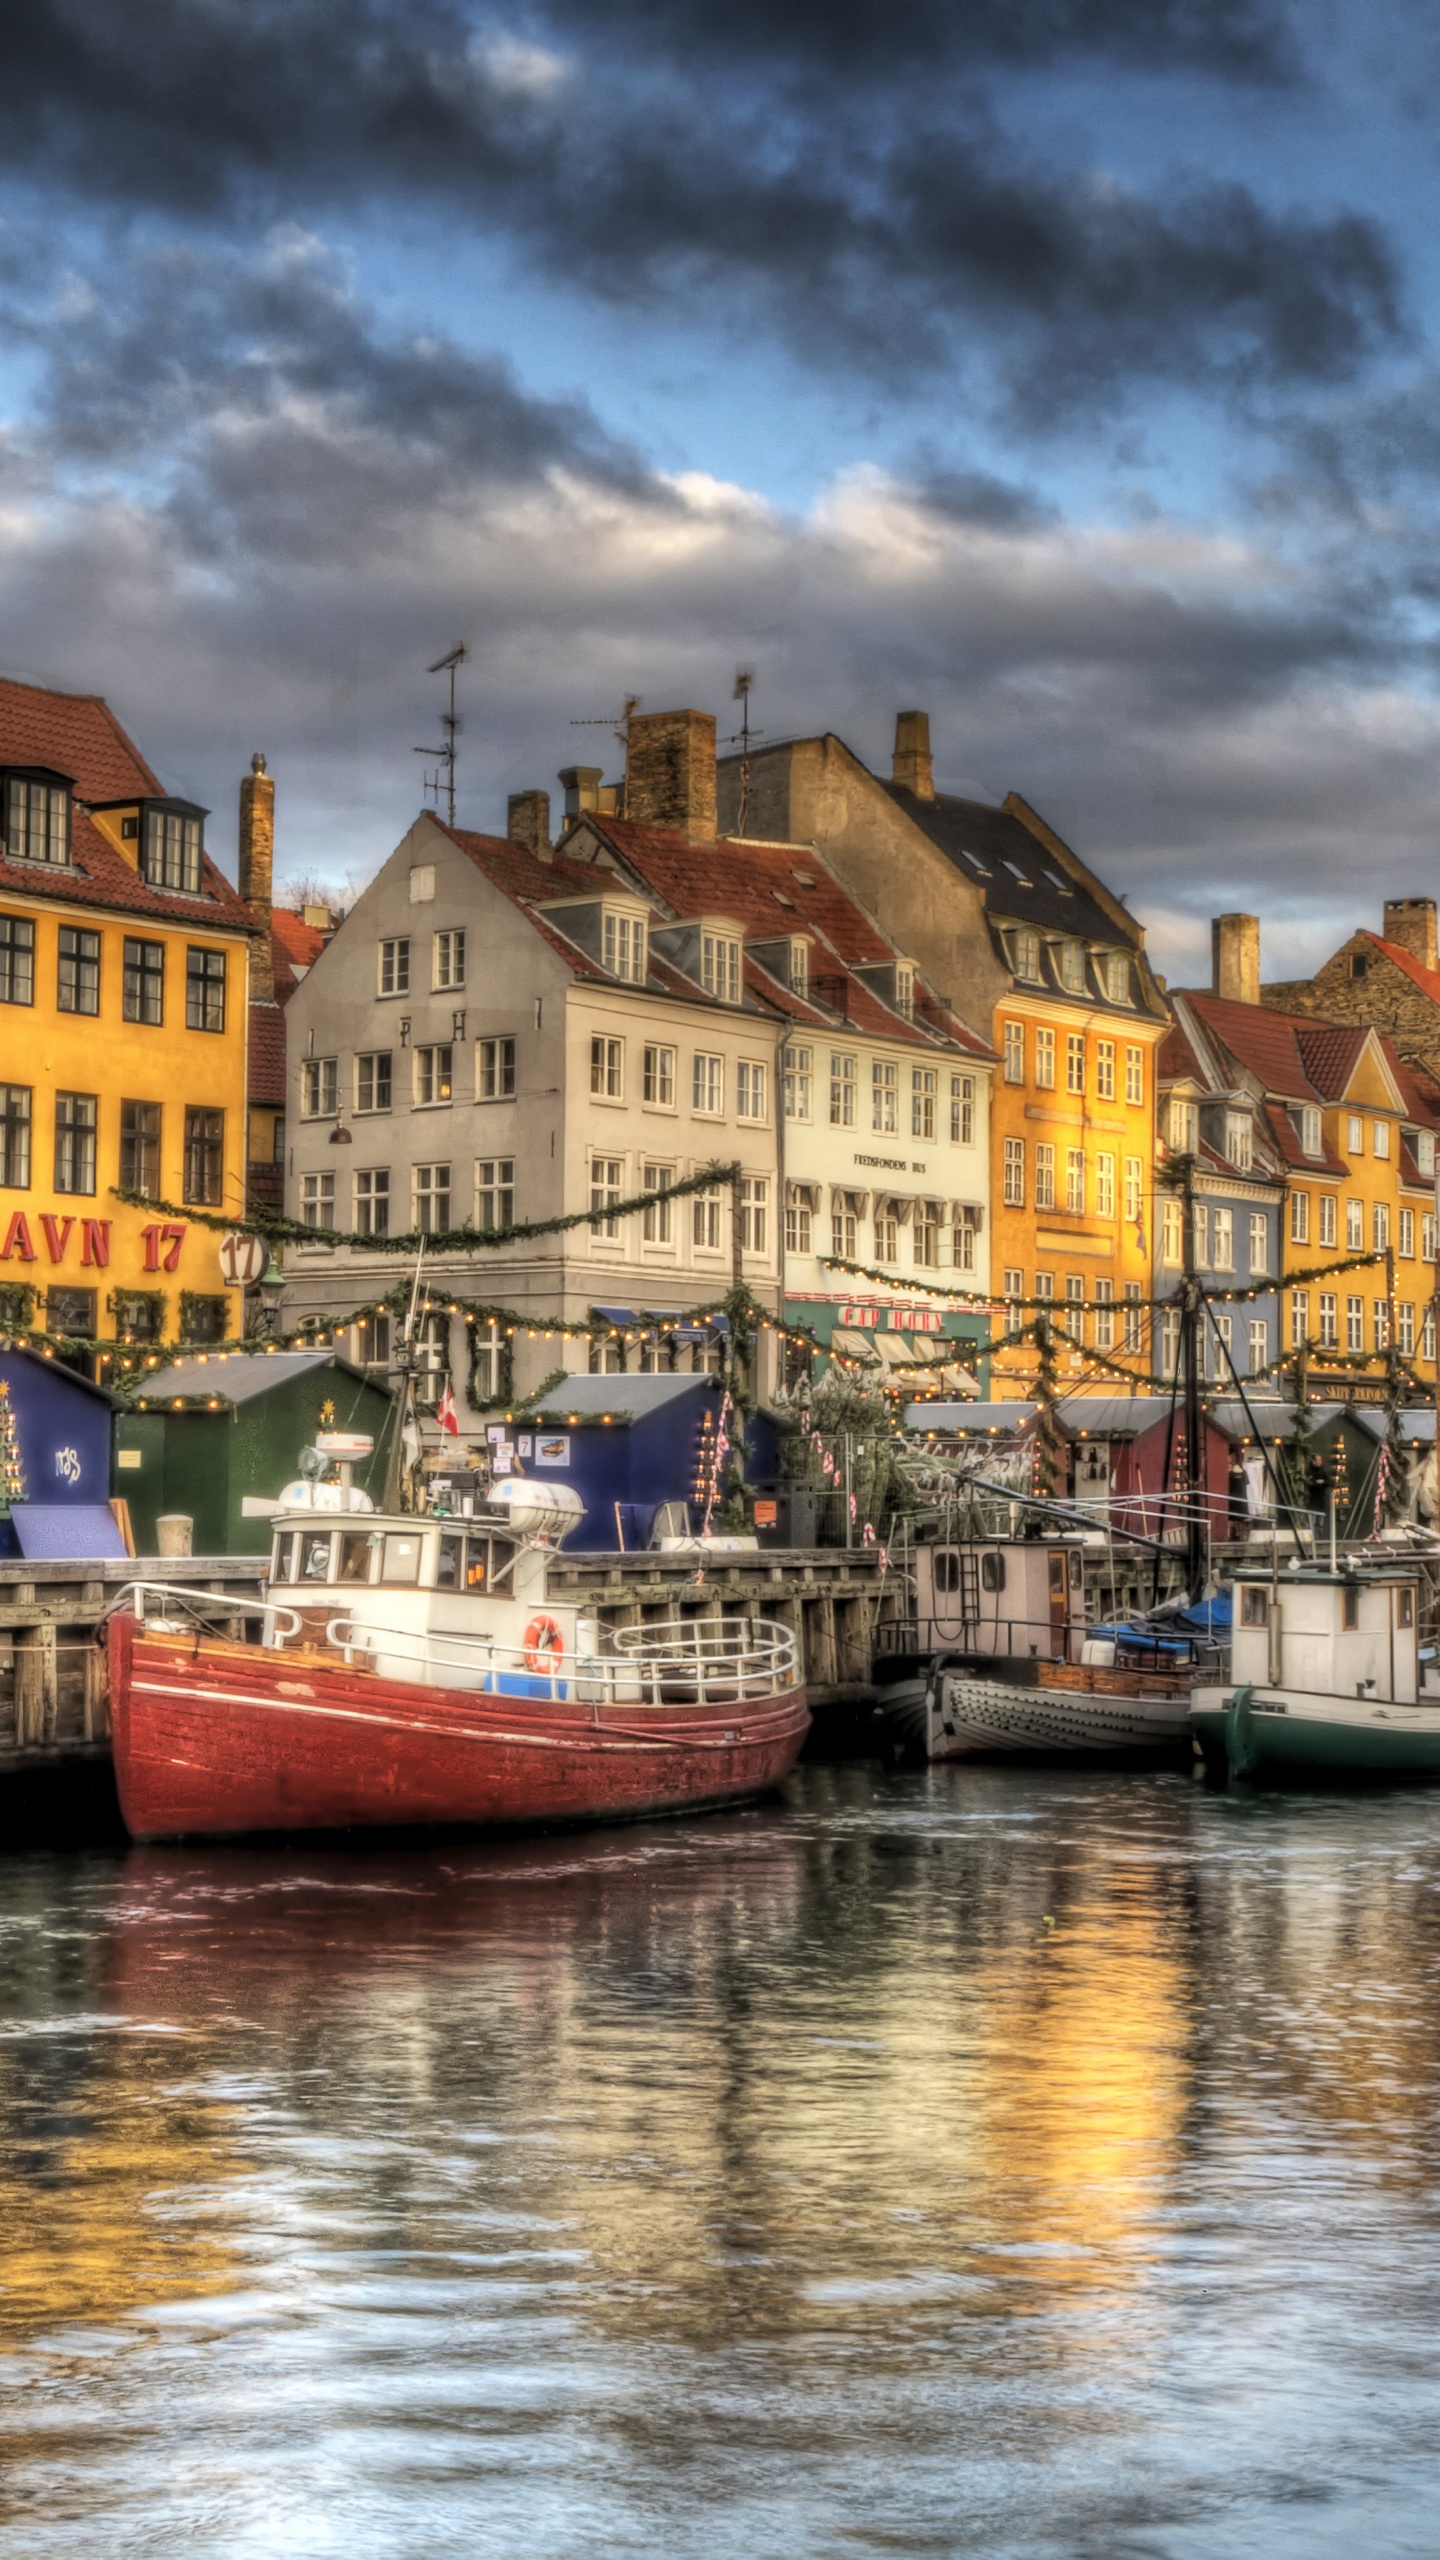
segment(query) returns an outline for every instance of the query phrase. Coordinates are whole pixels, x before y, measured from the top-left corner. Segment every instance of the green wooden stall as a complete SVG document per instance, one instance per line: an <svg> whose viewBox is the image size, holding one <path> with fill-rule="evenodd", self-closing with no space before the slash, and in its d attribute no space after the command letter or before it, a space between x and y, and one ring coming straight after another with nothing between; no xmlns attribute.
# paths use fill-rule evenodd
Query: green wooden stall
<svg viewBox="0 0 1440 2560"><path fill-rule="evenodd" d="M116 1416L114 1489L129 1505L137 1554L158 1553L157 1521L164 1514L184 1514L193 1521L192 1548L195 1554L253 1554L267 1551L271 1534L268 1520L244 1515L245 1497L273 1499L298 1475L300 1453L325 1429L367 1433L377 1443L373 1458L356 1464L354 1479L379 1502L387 1459L384 1438L393 1408L390 1392L337 1353L321 1350L253 1355L187 1357L158 1372L152 1389Z"/></svg>

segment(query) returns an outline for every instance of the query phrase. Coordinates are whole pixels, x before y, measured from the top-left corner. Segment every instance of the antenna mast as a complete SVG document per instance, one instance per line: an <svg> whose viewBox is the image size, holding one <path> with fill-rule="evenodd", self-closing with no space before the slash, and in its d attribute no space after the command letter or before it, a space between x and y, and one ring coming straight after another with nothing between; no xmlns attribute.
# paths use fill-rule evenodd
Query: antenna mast
<svg viewBox="0 0 1440 2560"><path fill-rule="evenodd" d="M724 743L739 743L741 750L739 812L737 834L744 838L747 829L750 786L750 749L752 736L764 733L752 733L749 722L749 695L755 681L755 669L742 666L736 673L732 697L742 705L742 728Z"/></svg>
<svg viewBox="0 0 1440 2560"><path fill-rule="evenodd" d="M426 777L426 789L434 789L438 807L441 769L446 777L447 814L449 826L454 827L456 812L455 780L460 722L456 700L457 669L471 657L468 645L462 642L427 668L428 673L449 672L449 709L441 715L441 724L445 734L444 743L438 747L418 747L413 752L438 759L435 775Z"/></svg>

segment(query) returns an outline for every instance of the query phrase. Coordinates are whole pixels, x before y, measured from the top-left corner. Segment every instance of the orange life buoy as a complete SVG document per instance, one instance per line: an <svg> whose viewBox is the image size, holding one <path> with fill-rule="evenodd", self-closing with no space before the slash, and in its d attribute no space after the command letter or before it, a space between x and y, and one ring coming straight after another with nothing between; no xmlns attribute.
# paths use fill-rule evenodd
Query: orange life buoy
<svg viewBox="0 0 1440 2560"><path fill-rule="evenodd" d="M557 1672L563 1660L565 1647L562 1631L554 1618L547 1615L537 1615L530 1622L525 1631L523 1642L525 1663L532 1674L541 1676Z"/></svg>

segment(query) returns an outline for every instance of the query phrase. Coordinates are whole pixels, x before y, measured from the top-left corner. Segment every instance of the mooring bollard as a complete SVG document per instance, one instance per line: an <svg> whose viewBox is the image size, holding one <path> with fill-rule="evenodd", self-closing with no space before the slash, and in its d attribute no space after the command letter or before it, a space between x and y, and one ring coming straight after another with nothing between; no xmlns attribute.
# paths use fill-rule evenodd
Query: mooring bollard
<svg viewBox="0 0 1440 2560"><path fill-rule="evenodd" d="M188 1515L160 1515L156 1524L159 1556L171 1558L189 1558L192 1553L193 1520Z"/></svg>

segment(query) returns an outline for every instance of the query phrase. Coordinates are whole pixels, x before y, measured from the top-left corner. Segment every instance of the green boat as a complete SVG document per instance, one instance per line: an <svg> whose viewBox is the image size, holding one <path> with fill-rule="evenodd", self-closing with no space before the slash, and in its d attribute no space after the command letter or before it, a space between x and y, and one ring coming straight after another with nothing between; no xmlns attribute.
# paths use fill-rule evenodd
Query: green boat
<svg viewBox="0 0 1440 2560"><path fill-rule="evenodd" d="M1191 1730L1211 1774L1229 1779L1371 1778L1396 1780L1440 1777L1440 1682L1432 1665L1419 1662L1419 1624L1423 1564L1416 1557L1380 1556L1373 1562L1240 1570L1235 1577L1231 1677L1225 1684L1196 1687L1190 1709Z"/></svg>

